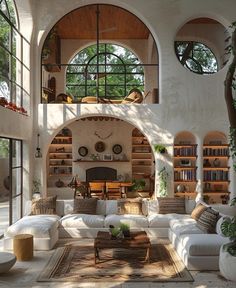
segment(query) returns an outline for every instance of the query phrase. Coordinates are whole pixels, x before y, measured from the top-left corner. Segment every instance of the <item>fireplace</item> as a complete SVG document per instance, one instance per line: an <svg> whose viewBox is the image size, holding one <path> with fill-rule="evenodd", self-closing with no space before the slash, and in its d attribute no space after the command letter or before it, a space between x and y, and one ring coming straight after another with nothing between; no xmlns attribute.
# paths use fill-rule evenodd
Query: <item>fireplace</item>
<svg viewBox="0 0 236 288"><path fill-rule="evenodd" d="M112 168L106 167L94 167L86 170L86 182L97 180L108 180L113 181L117 180L117 170Z"/></svg>

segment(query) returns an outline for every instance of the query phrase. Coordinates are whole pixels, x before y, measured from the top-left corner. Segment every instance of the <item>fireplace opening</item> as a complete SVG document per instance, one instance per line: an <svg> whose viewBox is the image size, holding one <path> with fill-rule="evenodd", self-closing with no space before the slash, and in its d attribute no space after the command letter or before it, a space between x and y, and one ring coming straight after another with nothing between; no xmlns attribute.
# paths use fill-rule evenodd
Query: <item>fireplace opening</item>
<svg viewBox="0 0 236 288"><path fill-rule="evenodd" d="M86 182L88 182L96 180L108 180L113 181L117 180L117 170L112 168L106 167L94 167L86 170Z"/></svg>

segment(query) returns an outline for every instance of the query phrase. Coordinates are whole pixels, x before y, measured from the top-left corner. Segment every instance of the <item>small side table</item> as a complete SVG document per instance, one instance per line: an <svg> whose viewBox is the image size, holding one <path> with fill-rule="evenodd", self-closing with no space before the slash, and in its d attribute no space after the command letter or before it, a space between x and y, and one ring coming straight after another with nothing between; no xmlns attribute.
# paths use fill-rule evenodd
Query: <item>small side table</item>
<svg viewBox="0 0 236 288"><path fill-rule="evenodd" d="M29 234L19 234L15 236L14 235L13 244L13 248L14 254L15 254L18 261L27 261L32 259L33 257L33 235Z"/></svg>

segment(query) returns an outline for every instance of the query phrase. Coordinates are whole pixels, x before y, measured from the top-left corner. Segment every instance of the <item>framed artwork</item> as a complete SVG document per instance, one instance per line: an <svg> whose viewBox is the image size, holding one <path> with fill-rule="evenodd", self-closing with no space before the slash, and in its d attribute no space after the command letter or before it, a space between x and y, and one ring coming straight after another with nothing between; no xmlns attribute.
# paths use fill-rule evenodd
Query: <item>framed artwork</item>
<svg viewBox="0 0 236 288"><path fill-rule="evenodd" d="M80 156L85 157L88 153L88 148L84 146L80 146L82 147L79 147L78 152Z"/></svg>
<svg viewBox="0 0 236 288"><path fill-rule="evenodd" d="M105 151L105 143L101 141L99 141L95 144L95 148L96 152L99 152L100 153Z"/></svg>
<svg viewBox="0 0 236 288"><path fill-rule="evenodd" d="M112 161L113 159L112 155L110 154L104 154L103 156L103 160L106 161Z"/></svg>
<svg viewBox="0 0 236 288"><path fill-rule="evenodd" d="M122 151L122 146L118 144L115 144L112 148L113 153L116 154L120 154Z"/></svg>

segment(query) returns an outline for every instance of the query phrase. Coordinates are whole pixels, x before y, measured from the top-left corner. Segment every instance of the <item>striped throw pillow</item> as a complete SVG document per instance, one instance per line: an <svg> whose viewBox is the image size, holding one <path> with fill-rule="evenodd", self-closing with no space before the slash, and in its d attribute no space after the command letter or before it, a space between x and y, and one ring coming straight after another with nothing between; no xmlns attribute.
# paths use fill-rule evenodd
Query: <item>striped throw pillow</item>
<svg viewBox="0 0 236 288"><path fill-rule="evenodd" d="M219 218L219 212L216 211L209 207L204 211L203 211L198 220L197 219L197 224L196 224L198 228L202 230L203 232L208 233L215 233L216 231L216 225Z"/></svg>
<svg viewBox="0 0 236 288"><path fill-rule="evenodd" d="M191 214L191 217L197 221L200 217L201 215L208 207L200 203L194 208L194 209Z"/></svg>
<svg viewBox="0 0 236 288"><path fill-rule="evenodd" d="M185 199L176 197L174 198L163 197L159 197L158 199L159 205L159 213L162 214L176 213L181 214L185 214Z"/></svg>
<svg viewBox="0 0 236 288"><path fill-rule="evenodd" d="M50 197L41 198L32 200L31 213L31 215L50 214L56 214L56 202L57 196L48 196Z"/></svg>

